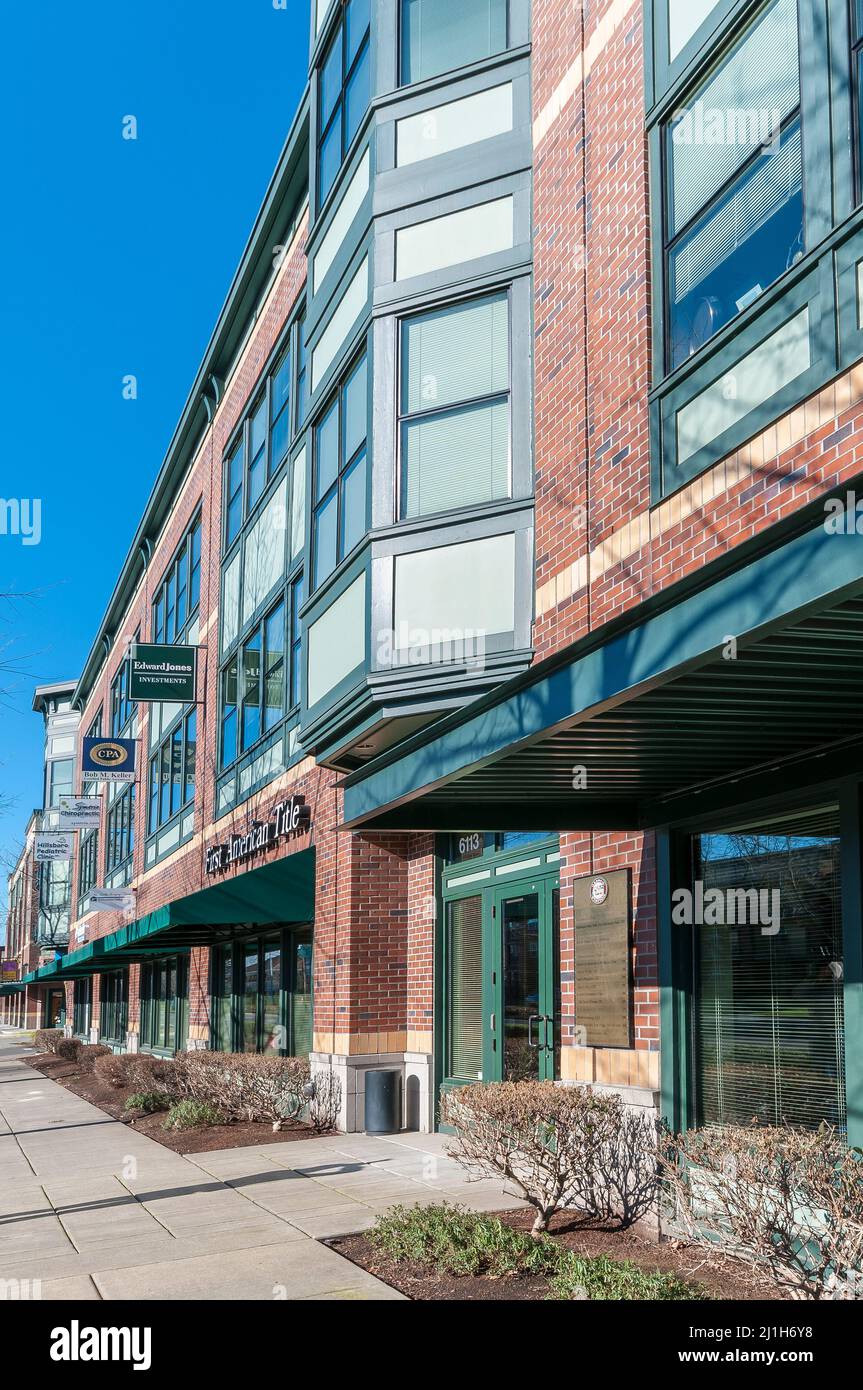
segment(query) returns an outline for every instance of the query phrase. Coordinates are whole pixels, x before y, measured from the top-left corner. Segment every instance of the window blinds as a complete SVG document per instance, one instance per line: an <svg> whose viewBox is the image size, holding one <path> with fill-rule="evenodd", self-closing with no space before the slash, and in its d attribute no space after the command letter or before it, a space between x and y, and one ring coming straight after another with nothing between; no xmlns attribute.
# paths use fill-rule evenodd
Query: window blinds
<svg viewBox="0 0 863 1390"><path fill-rule="evenodd" d="M448 977L449 1042L448 1073L453 1078L475 1081L482 1078L482 899L478 896L450 902L447 907L449 968Z"/></svg>

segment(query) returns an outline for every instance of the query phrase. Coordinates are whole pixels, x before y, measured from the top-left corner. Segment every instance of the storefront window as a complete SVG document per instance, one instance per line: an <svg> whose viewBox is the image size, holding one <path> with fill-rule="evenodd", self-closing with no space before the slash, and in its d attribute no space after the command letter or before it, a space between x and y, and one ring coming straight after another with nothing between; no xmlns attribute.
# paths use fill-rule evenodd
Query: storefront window
<svg viewBox="0 0 863 1390"><path fill-rule="evenodd" d="M100 1034L103 1041L118 1043L125 1042L127 1026L128 976L126 970L103 973L100 978Z"/></svg>
<svg viewBox="0 0 863 1390"><path fill-rule="evenodd" d="M695 837L693 910L694 1030L698 1122L702 1124L786 1124L816 1128L824 1121L842 1128L846 1118L844 1066L843 980L844 976L840 892L838 808L827 807Z"/></svg>
<svg viewBox="0 0 863 1390"><path fill-rule="evenodd" d="M141 1006L140 1039L141 1047L147 1050L171 1053L184 1050L187 1038L188 1006L188 963L186 957L173 957L144 964L141 974Z"/></svg>
<svg viewBox="0 0 863 1390"><path fill-rule="evenodd" d="M213 1004L212 1045L216 1050L305 1056L312 1048L312 930L306 929L288 930L223 947L214 955L212 982Z"/></svg>
<svg viewBox="0 0 863 1390"><path fill-rule="evenodd" d="M73 992L73 1031L76 1036L84 1037L89 1041L91 1014L91 1003L92 993L90 976L75 981Z"/></svg>

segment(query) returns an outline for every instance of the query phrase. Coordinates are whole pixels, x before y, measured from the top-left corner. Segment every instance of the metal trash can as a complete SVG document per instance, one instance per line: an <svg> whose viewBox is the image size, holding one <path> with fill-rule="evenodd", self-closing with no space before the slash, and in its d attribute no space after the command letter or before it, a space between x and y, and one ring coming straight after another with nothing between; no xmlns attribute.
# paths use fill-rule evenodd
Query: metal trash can
<svg viewBox="0 0 863 1390"><path fill-rule="evenodd" d="M401 1072L397 1070L370 1070L365 1073L365 1094L364 1129L367 1134L384 1134L398 1132L401 1127Z"/></svg>

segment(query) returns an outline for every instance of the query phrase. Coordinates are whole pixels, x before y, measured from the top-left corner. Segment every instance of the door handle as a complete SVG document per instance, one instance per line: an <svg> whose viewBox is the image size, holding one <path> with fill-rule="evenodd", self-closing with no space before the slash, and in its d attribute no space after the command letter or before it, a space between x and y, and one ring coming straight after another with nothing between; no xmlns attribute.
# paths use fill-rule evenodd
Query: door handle
<svg viewBox="0 0 863 1390"><path fill-rule="evenodd" d="M532 1041L532 1026L535 1022L539 1022L543 1021L543 1016L539 1015L530 1015L528 1021L528 1033L527 1042L529 1047L538 1050L539 1046L539 1041Z"/></svg>
<svg viewBox="0 0 863 1390"><path fill-rule="evenodd" d="M496 1015L493 1011L490 1016L490 1031L495 1033L496 1029Z"/></svg>
<svg viewBox="0 0 863 1390"><path fill-rule="evenodd" d="M544 1049L552 1051L554 1046L553 1029L554 1020L552 1016L543 1016L544 1030ZM551 1032L551 1041L549 1041L549 1025L552 1025Z"/></svg>

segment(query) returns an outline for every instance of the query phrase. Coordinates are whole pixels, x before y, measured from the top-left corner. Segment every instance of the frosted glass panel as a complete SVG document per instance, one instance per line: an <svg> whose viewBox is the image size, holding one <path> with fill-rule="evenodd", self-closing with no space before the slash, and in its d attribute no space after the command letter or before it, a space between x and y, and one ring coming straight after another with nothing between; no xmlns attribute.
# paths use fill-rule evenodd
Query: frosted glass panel
<svg viewBox="0 0 863 1390"><path fill-rule="evenodd" d="M511 633L515 625L515 536L510 534L398 556L395 561L395 647L400 650L410 647L421 651L424 647L433 652L442 645L441 633L447 633L451 642L459 635Z"/></svg>
<svg viewBox="0 0 863 1390"><path fill-rule="evenodd" d="M458 0L457 4L446 3L442 0L402 0L402 83L412 83L472 63L504 49L507 42L507 0Z"/></svg>
<svg viewBox="0 0 863 1390"><path fill-rule="evenodd" d="M507 399L458 409L404 423L402 431L402 469L403 473L402 516L411 517L451 508L468 506L509 496L509 404Z"/></svg>
<svg viewBox="0 0 863 1390"><path fill-rule="evenodd" d="M370 174L370 157L367 149L346 189L328 230L321 242L313 262L313 293L316 293L334 260L357 213L369 188Z"/></svg>
<svg viewBox="0 0 863 1390"><path fill-rule="evenodd" d="M364 572L350 586L308 630L308 704L312 707L364 660L366 648L365 577Z"/></svg>
<svg viewBox="0 0 863 1390"><path fill-rule="evenodd" d="M465 262L513 248L513 198L508 196L496 200L401 229L396 234L396 275L399 280L429 273L451 265Z"/></svg>
<svg viewBox="0 0 863 1390"><path fill-rule="evenodd" d="M242 620L244 626L285 573L285 553L287 522L287 479L284 478L249 533L245 546L245 572L243 589Z"/></svg>
<svg viewBox="0 0 863 1390"><path fill-rule="evenodd" d="M294 560L298 556L304 544L306 475L306 450L305 445L294 459L292 467L291 537L291 555Z"/></svg>
<svg viewBox="0 0 863 1390"><path fill-rule="evenodd" d="M512 130L513 126L512 84L508 83L396 121L397 165L403 166L445 153Z"/></svg>
<svg viewBox="0 0 863 1390"><path fill-rule="evenodd" d="M368 294L368 259L365 258L342 298L321 338L312 353L312 391L317 388L339 351L353 325L365 307Z"/></svg>
<svg viewBox="0 0 863 1390"><path fill-rule="evenodd" d="M811 364L809 329L809 311L806 307L687 405L677 414L678 462L682 463L807 370Z"/></svg>
<svg viewBox="0 0 863 1390"><path fill-rule="evenodd" d="M707 17L717 6L719 0L668 0L669 16L669 61L673 62Z"/></svg>
<svg viewBox="0 0 863 1390"><path fill-rule="evenodd" d="M444 310L406 320L403 327L403 413L413 413L508 390L508 301L505 294L450 307Z"/></svg>
<svg viewBox="0 0 863 1390"><path fill-rule="evenodd" d="M238 552L224 573L223 590L222 652L226 651L239 632L239 606L241 563L241 554Z"/></svg>

